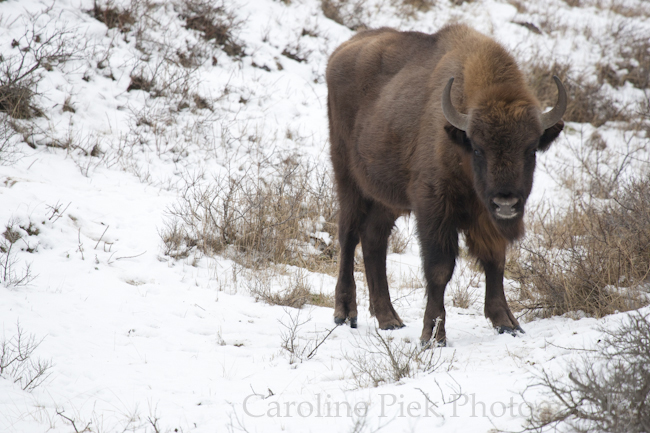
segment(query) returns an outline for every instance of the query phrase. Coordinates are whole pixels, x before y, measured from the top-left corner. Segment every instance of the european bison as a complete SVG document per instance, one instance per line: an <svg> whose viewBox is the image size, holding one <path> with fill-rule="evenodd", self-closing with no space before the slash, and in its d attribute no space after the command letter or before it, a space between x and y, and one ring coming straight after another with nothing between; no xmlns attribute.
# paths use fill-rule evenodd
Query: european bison
<svg viewBox="0 0 650 433"><path fill-rule="evenodd" d="M545 114L512 56L498 43L464 25L449 25L433 35L384 28L359 33L336 49L329 60L326 76L328 87L328 110L332 159L340 207L339 234L341 252L339 273L335 296L335 323L342 324L347 318L353 328L357 325L356 289L353 274L354 250L361 240L370 297L370 313L375 315L382 330L405 326L391 304L386 275L386 255L388 239L397 217L408 212L415 212L428 296L421 339L423 344L430 342L436 318L442 319L435 338L438 344L446 343L444 292L453 272L458 251L458 232L464 233L469 252L478 259L486 275L485 314L500 333L524 332L510 310L504 294L503 281L506 245L524 234L523 220L524 206L531 190L537 151L545 151L563 128L562 116L566 108L566 93L559 79L554 77L559 93L557 105Z"/></svg>

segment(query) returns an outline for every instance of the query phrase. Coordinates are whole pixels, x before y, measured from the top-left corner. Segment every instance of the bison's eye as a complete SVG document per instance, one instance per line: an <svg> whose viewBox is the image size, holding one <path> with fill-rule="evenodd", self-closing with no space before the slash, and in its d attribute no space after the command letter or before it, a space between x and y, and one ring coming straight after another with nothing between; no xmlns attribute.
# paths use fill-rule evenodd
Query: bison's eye
<svg viewBox="0 0 650 433"><path fill-rule="evenodd" d="M479 149L474 149L474 155L477 157L481 157L483 154L483 152Z"/></svg>

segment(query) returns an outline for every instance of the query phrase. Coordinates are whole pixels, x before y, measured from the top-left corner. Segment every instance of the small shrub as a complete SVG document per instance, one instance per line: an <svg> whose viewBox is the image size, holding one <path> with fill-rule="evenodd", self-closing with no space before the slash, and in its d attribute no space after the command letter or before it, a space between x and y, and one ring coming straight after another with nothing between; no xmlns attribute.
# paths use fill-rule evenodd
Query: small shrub
<svg viewBox="0 0 650 433"><path fill-rule="evenodd" d="M0 283L6 287L16 287L28 285L35 278L32 274L30 265L28 263L22 270L18 270L18 260L15 256L15 250L18 249L17 243L22 239L23 235L13 222L7 224L0 240ZM28 244L27 248L30 248Z"/></svg>
<svg viewBox="0 0 650 433"><path fill-rule="evenodd" d="M223 49L226 54L232 57L239 58L245 55L244 46L236 37L236 33L242 25L233 11L227 9L223 0L218 4L209 0L183 0L180 4L180 17L186 22L186 28L200 32L204 40L214 43Z"/></svg>
<svg viewBox="0 0 650 433"><path fill-rule="evenodd" d="M142 75L132 75L130 78L130 83L127 88L127 92L134 90L141 90L149 92L154 88L154 80L146 77Z"/></svg>
<svg viewBox="0 0 650 433"><path fill-rule="evenodd" d="M642 292L650 274L650 175L623 185L613 193L611 200L606 201L576 197L574 204L562 215L550 218L538 210L533 226L534 235L527 235L507 264L508 277L519 283L519 303L525 310L544 317L580 310L589 315L599 317L619 311L626 311L647 303L648 299Z"/></svg>
<svg viewBox="0 0 650 433"><path fill-rule="evenodd" d="M324 307L334 308L334 300L332 295L315 292L309 283L305 274L300 270L288 276L283 276L278 274L274 268L270 267L264 270L260 270L247 274L245 284L249 292L256 300L265 302L270 305L276 305L300 309L307 304Z"/></svg>
<svg viewBox="0 0 650 433"><path fill-rule="evenodd" d="M208 184L201 180L189 180L179 202L169 210L170 216L182 225L184 244L195 245L203 254L225 254L248 266L257 267L275 263L284 263L335 274L338 254L338 245L335 241L337 208L329 175L326 171L318 175L312 170L286 160L276 172L264 178L251 170L241 174L217 178ZM178 238L167 230L163 234L163 240ZM171 242L166 248L174 252L178 248Z"/></svg>
<svg viewBox="0 0 650 433"><path fill-rule="evenodd" d="M589 352L578 361L567 366L567 378L554 376L543 369L537 378L538 382L534 387L542 389L550 399L550 403L543 412L531 411L526 431L562 431L585 432L638 433L650 431L650 314L633 313L617 329L611 330L603 329L604 335L594 352Z"/></svg>
<svg viewBox="0 0 650 433"><path fill-rule="evenodd" d="M479 296L478 291L480 287L481 273L474 267L464 260L462 261L457 261L456 269L453 277L449 284L449 289L451 294L453 306L465 309L469 308L478 300Z"/></svg>
<svg viewBox="0 0 650 433"><path fill-rule="evenodd" d="M399 13L406 18L414 18L418 12L427 12L436 4L436 0L392 0L391 2L392 6L396 7Z"/></svg>
<svg viewBox="0 0 650 433"><path fill-rule="evenodd" d="M646 33L636 34L627 38L624 43L621 43L619 47L619 56L623 59L617 63L618 68L624 71L619 81L621 86L625 82L629 82L636 87L640 89L646 89L650 88L650 34Z"/></svg>
<svg viewBox="0 0 650 433"><path fill-rule="evenodd" d="M568 106L563 118L566 121L582 123L590 123L598 127L608 121L624 121L630 119L624 111L617 107L615 103L603 90L603 82L590 80L585 74L576 74L571 71L570 65L556 62L549 64L538 61L533 61L523 67L527 70L528 81L531 87L543 106L554 106L557 100L557 88L551 77L556 74L562 81L568 93Z"/></svg>
<svg viewBox="0 0 650 433"><path fill-rule="evenodd" d="M36 349L38 348L42 341L37 341L35 335L26 335L18 323L17 326L17 331L15 335L8 339L3 339L0 343L0 377L11 378L14 383L20 384L21 388L26 391L32 391L46 381L51 374L52 362L36 358L33 355Z"/></svg>
<svg viewBox="0 0 650 433"><path fill-rule="evenodd" d="M288 284L283 286L280 290L274 290L273 285L274 282L273 273L268 271L252 273L246 283L250 293L256 300L260 300L270 305L274 305L283 306L300 309L310 300L312 295L310 286L303 275L299 273L290 277Z"/></svg>
<svg viewBox="0 0 650 433"><path fill-rule="evenodd" d="M399 230L398 228L394 228L389 238L388 245L388 253L403 254L407 250L410 240L410 235L407 231Z"/></svg>
<svg viewBox="0 0 650 433"><path fill-rule="evenodd" d="M67 61L80 52L83 48L72 42L68 31L56 28L52 31L46 31L47 27L37 28L34 24L21 38L13 41L11 50L0 55L0 113L5 113L15 119L29 119L43 114L34 101L43 70L51 70L56 65Z"/></svg>
<svg viewBox="0 0 650 433"><path fill-rule="evenodd" d="M396 342L394 337L375 328L373 332L356 339L354 354L345 353L345 358L350 364L355 385L360 388L374 387L399 381L404 378L414 377L420 373L429 373L436 370L441 363L441 353L438 348L420 347L420 345L406 340Z"/></svg>
<svg viewBox="0 0 650 433"><path fill-rule="evenodd" d="M528 12L528 10L527 6L525 2L521 0L508 0L508 3L515 7L518 13L522 14Z"/></svg>
<svg viewBox="0 0 650 433"><path fill-rule="evenodd" d="M116 6L113 0L98 1L94 0L93 9L89 11L90 15L94 18L103 23L110 29L117 28L120 32L125 33L131 30L136 21L133 13L134 11L130 9L123 9Z"/></svg>
<svg viewBox="0 0 650 433"><path fill-rule="evenodd" d="M182 225L177 220L167 220L165 223L165 228L159 231L159 235L161 236L165 248L163 254L177 260L187 258L196 245L196 241L188 235Z"/></svg>
<svg viewBox="0 0 650 433"><path fill-rule="evenodd" d="M0 121L0 166L5 165L10 165L14 163L22 157L22 153L19 151L18 142L19 137L14 126L9 119L2 118Z"/></svg>
<svg viewBox="0 0 650 433"><path fill-rule="evenodd" d="M352 30L362 30L368 28L366 24L361 19L363 12L365 0L321 0L321 9L325 17L326 17Z"/></svg>
<svg viewBox="0 0 650 433"><path fill-rule="evenodd" d="M612 0L604 1L600 0L596 2L596 6L602 9L608 9L615 13L625 17L650 17L650 7L647 2L643 1L633 2L622 0Z"/></svg>
<svg viewBox="0 0 650 433"><path fill-rule="evenodd" d="M289 355L289 363L294 364L299 361L302 362L312 359L317 354L317 350L322 346L336 328L335 326L329 330L319 334L305 342L300 341L305 339L300 337L301 328L311 320L311 317L301 321L300 315L301 313L299 309L295 314L287 310L288 321L282 320L280 322L284 329L281 333L282 347Z"/></svg>
<svg viewBox="0 0 650 433"><path fill-rule="evenodd" d="M302 63L308 61L309 56L312 52L310 50L306 50L298 43L296 44L287 46L282 52L282 55L299 63Z"/></svg>

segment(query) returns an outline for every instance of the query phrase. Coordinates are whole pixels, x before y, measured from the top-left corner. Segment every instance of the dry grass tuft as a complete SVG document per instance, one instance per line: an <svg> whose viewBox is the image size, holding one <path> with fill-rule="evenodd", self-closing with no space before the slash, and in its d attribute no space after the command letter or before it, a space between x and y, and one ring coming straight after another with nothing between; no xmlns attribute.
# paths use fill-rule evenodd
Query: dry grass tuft
<svg viewBox="0 0 650 433"><path fill-rule="evenodd" d="M127 92L135 90L141 90L149 92L154 88L154 80L146 77L142 75L134 75L130 77L131 79L129 86L127 88Z"/></svg>
<svg viewBox="0 0 650 433"><path fill-rule="evenodd" d="M415 18L419 12L426 12L436 5L436 0L391 0L391 5L397 9L398 15L404 18Z"/></svg>
<svg viewBox="0 0 650 433"><path fill-rule="evenodd" d="M369 27L362 21L363 9L366 0L321 0L321 10L326 17L352 30L363 30Z"/></svg>
<svg viewBox="0 0 650 433"><path fill-rule="evenodd" d="M186 28L195 30L201 33L204 40L210 42L214 42L217 46L221 47L226 54L235 58L240 58L245 55L245 48L242 42L237 39L236 34L242 24L233 11L227 8L224 1L218 3L208 0L183 0L180 4L180 17L185 20Z"/></svg>
<svg viewBox="0 0 650 433"><path fill-rule="evenodd" d="M457 261L456 269L453 277L449 284L449 289L454 307L466 309L470 308L479 298L480 294L479 292L482 274L477 267L472 265L465 260L461 261Z"/></svg>
<svg viewBox="0 0 650 433"><path fill-rule="evenodd" d="M117 28L120 32L125 33L129 32L132 28L136 21L136 20L131 9L122 9L116 6L114 0L108 0L99 2L95 0L92 8L89 12L94 18L103 23L110 29Z"/></svg>
<svg viewBox="0 0 650 433"><path fill-rule="evenodd" d="M33 89L35 88L35 80L24 80L20 83L14 83L0 84L0 112L6 113L16 119L29 119L33 117L42 115L42 111L35 106L32 101L36 93Z"/></svg>
<svg viewBox="0 0 650 433"><path fill-rule="evenodd" d="M527 6L525 2L521 0L508 0L508 3L515 7L518 13L522 14L528 12L528 10Z"/></svg>
<svg viewBox="0 0 650 433"><path fill-rule="evenodd" d="M311 295L310 286L301 274L291 278L289 284L278 291L274 291L271 286L272 280L266 273L256 275L252 275L247 284L250 293L256 300L260 300L270 305L275 305L296 308L301 308L310 301Z"/></svg>
<svg viewBox="0 0 650 433"><path fill-rule="evenodd" d="M388 243L388 253L403 254L408 248L411 238L409 232L405 230L401 230L397 228L394 228L389 238Z"/></svg>
<svg viewBox="0 0 650 433"><path fill-rule="evenodd" d="M617 107L614 101L608 95L603 88L604 80L594 81L590 80L585 74L577 74L572 71L570 65L556 62L549 64L538 61L534 61L525 66L530 86L538 97L543 107L556 105L557 97L557 89L551 77L556 74L563 82L569 95L567 109L563 117L565 121L584 123L590 123L595 126L599 126L608 121L624 121L629 120L629 115L623 110Z"/></svg>
<svg viewBox="0 0 650 433"><path fill-rule="evenodd" d="M584 198L577 197L572 205L564 215L551 217L538 210L533 225L534 235L530 235L522 241L518 254L509 260L507 267L509 277L520 284L519 304L525 310L536 315L545 317L563 314L570 311L582 311L591 316L599 317L616 312L638 308L648 302L647 285L650 274L650 175L628 182L612 192L611 200L599 200L592 196Z"/></svg>
<svg viewBox="0 0 650 433"><path fill-rule="evenodd" d="M283 263L332 274L336 273L338 246L336 240L336 228L337 207L329 174L325 172L319 173L302 165L287 160L272 174L264 178L252 170L218 178L207 184L201 179L189 179L178 203L170 209L171 221L161 235L165 244L165 249L178 257L185 255L188 249L196 248L204 254L224 254L249 267L257 268L273 263Z"/></svg>
<svg viewBox="0 0 650 433"><path fill-rule="evenodd" d="M34 24L20 38L13 40L10 49L0 55L0 113L5 113L15 119L27 119L44 115L33 100L38 95L37 87L42 77L41 72L50 71L56 66L63 63L80 54L84 47L71 40L69 31L53 27L54 31L47 31L45 27L38 27Z"/></svg>
<svg viewBox="0 0 650 433"><path fill-rule="evenodd" d="M287 276L278 275L275 269L271 268L248 273L247 272L245 284L250 294L258 301L262 301L270 305L275 305L301 309L306 304L324 307L333 308L334 301L332 296L321 293L316 293L308 280L304 271L300 270Z"/></svg>

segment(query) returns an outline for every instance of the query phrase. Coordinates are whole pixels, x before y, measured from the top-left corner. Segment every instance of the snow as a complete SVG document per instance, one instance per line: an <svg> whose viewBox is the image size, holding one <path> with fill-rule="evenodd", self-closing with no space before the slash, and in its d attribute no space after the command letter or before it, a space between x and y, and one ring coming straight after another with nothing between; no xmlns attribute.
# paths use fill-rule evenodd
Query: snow
<svg viewBox="0 0 650 433"><path fill-rule="evenodd" d="M242 22L239 35L247 54L239 61L204 43L177 18L178 1L152 3L144 47L137 47L135 38L106 27L87 13L94 3L89 0L7 0L0 3L0 46L6 59L14 39L22 45L31 26L45 35L64 29L80 44L73 59L42 72L38 102L47 116L35 120L33 133L13 138L19 160L0 167L0 223L22 227L16 266L19 273L29 264L35 278L27 286L0 286L0 341L11 339L19 327L41 342L33 356L54 362L49 378L31 393L7 375L0 376L0 432L71 432L74 428L101 432L314 431L487 431L521 429L528 407L522 396L540 367L557 374L582 348L592 348L600 336L599 326L616 326L625 313L599 319L558 317L521 323L527 333L516 338L497 334L483 316L481 300L467 309L453 307L447 291L447 347L438 349L441 363L436 371L373 388L356 388L348 357L366 347L377 321L368 314L367 290L359 273L359 328L337 327L311 358L293 363L281 344L291 318L299 314L298 343L311 346L333 328L332 309L308 305L299 310L256 302L246 287L252 273L228 258L194 255L178 261L164 255L160 234L170 210L192 174L210 179L247 170L264 160L276 163L290 157L320 167L329 167L324 72L329 53L355 33L325 17L317 0L225 2ZM642 17L627 18L591 6L572 8L558 0L528 7L524 14L505 1L479 0L456 6L446 0L436 1L429 11L405 16L391 1L369 0L358 14L375 28L383 25L433 32L450 20L461 20L496 38L523 57L570 59L578 70L592 70L598 62L616 62L613 38L608 30L623 22L647 32L650 26ZM413 239L404 253L388 255L393 303L407 327L384 333L397 341L418 342L424 306L419 253L411 219L400 219L397 226ZM172 53L195 44L211 52L186 82L198 95L209 99L214 109L178 108L180 101L174 94L152 99L145 91L127 91L131 75L145 70L172 77L181 69L163 65L166 43ZM594 131L590 125L568 124L567 131L543 158L552 165L572 158L566 144L579 144ZM336 279L286 266L286 275L304 272L315 291L333 295ZM541 168L537 171L532 203L557 192L556 180ZM551 18L568 29L537 35L511 21L539 22ZM601 129L610 142L624 150L628 137L610 124ZM630 86L614 91L621 102L640 101L644 93ZM530 389L525 397L537 409L546 400ZM312 237L330 245L331 237L318 226ZM288 48L309 59L300 63L281 54ZM74 142L76 147L62 149L57 143ZM583 27L591 27L593 38L584 37ZM75 112L62 110L68 98ZM97 144L101 157L88 156ZM26 233L30 222L39 234ZM156 129L142 119L155 119Z"/></svg>

